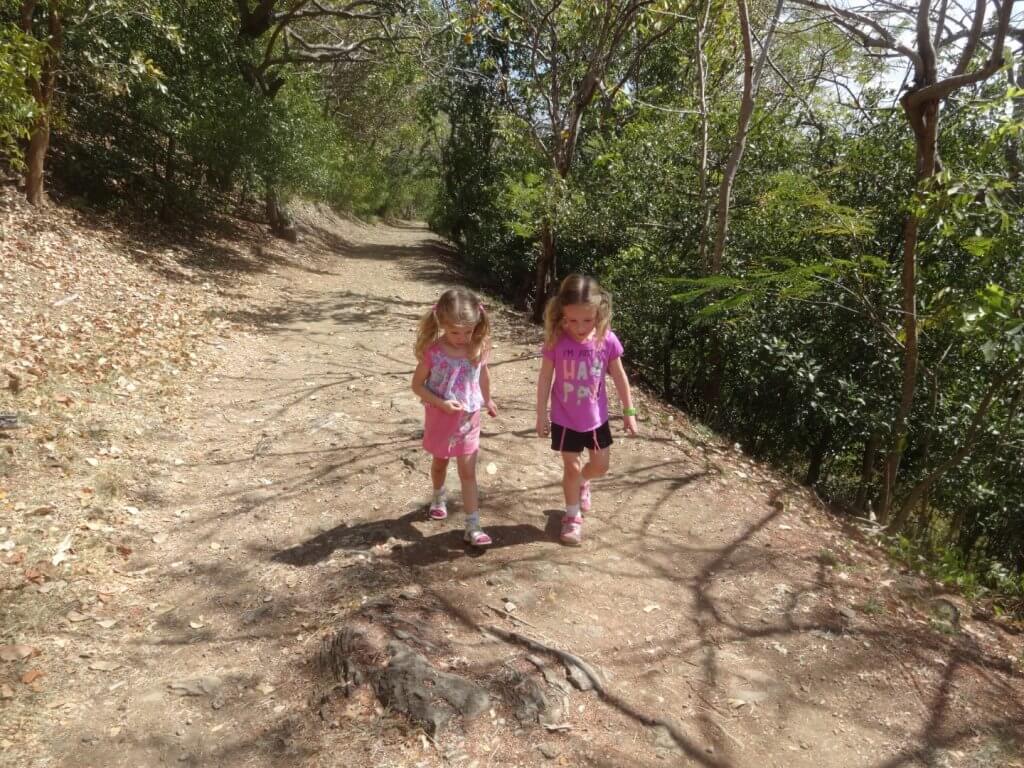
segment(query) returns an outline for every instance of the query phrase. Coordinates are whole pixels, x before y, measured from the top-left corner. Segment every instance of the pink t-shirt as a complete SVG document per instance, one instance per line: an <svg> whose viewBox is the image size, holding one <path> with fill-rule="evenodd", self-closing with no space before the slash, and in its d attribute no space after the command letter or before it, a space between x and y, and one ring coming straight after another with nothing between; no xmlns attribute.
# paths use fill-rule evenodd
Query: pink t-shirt
<svg viewBox="0 0 1024 768"><path fill-rule="evenodd" d="M552 347L544 347L543 356L554 363L554 375L551 396L551 422L579 432L588 432L597 428L608 420L608 405L605 378L609 362L621 356L624 349L617 337L610 329L601 343L594 339L579 343L563 332Z"/></svg>

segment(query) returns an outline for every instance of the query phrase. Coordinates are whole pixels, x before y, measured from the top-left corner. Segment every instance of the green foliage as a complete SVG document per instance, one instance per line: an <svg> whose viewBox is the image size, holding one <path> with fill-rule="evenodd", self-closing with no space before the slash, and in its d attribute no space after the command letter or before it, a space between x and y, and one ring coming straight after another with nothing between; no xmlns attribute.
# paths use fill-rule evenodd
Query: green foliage
<svg viewBox="0 0 1024 768"><path fill-rule="evenodd" d="M428 208L435 191L436 146L431 127L420 120L424 74L398 53L369 66L331 69L298 65L275 72L282 82L273 98L258 87L251 74L263 51L257 43L239 36L237 10L229 3L180 3L167 0L103 0L86 4L68 3L64 18L65 39L60 61L59 100L54 109L51 166L57 187L101 205L130 207L161 215L226 207L236 192L244 201L254 201L271 184L280 195L305 195L360 214L412 216ZM23 136L27 118L18 75L26 66L4 56L0 76L0 143L14 151L11 137ZM5 33L0 44L10 49L19 39L14 32Z"/></svg>
<svg viewBox="0 0 1024 768"><path fill-rule="evenodd" d="M903 533L909 544L950 571L996 589L1000 567L1017 579L1024 568L1024 449L1021 292L1024 288L1024 175L1007 167L1024 134L1007 100L1021 95L993 84L944 105L940 151L945 169L917 192L912 137L892 93L875 86L878 65L827 26L788 28L771 56L788 81L767 71L734 193L726 263L711 275L706 262L716 191L736 124L738 72L730 6L715 7L707 34L707 173L701 178L701 112L694 81L694 18L681 23L640 62L628 92L599 98L584 119L571 177L552 185L551 164L508 109L538 99L531 115L542 120L547 82L527 81L507 47L522 43L510 5L471 20L449 78L438 86L452 129L444 149L448 169L433 225L456 241L466 265L496 276L495 284L516 299L532 279L539 221L556 210L558 275L577 270L593 273L615 294L615 329L626 342L632 374L706 419L754 453L799 473L839 505L871 504L897 403L903 353L900 272L903 223L912 206L921 219L918 280L920 372L897 484L897 500L926 478L934 479ZM811 81L825 59L861 83L856 109L838 105L829 88L794 95L803 74ZM705 401L712 335L721 353L721 393L713 409ZM586 16L586 3L561 5L568 50L577 43L575 23ZM992 398L975 434L970 431L986 397ZM966 458L953 461L970 438Z"/></svg>
<svg viewBox="0 0 1024 768"><path fill-rule="evenodd" d="M25 34L13 24L0 24L0 155L17 168L23 166L17 141L28 138L31 124L36 114L36 105L27 86L28 78L39 76L39 42Z"/></svg>
<svg viewBox="0 0 1024 768"><path fill-rule="evenodd" d="M1024 575L1013 571L1001 562L983 557L968 557L956 548L931 546L926 542L903 535L897 535L886 538L886 548L890 555L930 578L962 591L968 598L975 599L993 595L1014 600L1024 599Z"/></svg>

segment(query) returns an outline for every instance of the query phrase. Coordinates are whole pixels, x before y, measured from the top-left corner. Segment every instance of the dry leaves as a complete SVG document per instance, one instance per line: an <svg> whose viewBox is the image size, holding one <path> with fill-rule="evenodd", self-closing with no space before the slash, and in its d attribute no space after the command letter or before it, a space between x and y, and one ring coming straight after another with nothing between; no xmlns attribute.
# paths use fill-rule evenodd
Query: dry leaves
<svg viewBox="0 0 1024 768"><path fill-rule="evenodd" d="M39 653L38 649L28 645L21 644L17 645L6 645L0 646L0 660L7 662L20 660L35 655Z"/></svg>
<svg viewBox="0 0 1024 768"><path fill-rule="evenodd" d="M68 533L60 543L51 561L52 565L56 566L66 560L71 549L72 538L72 534Z"/></svg>

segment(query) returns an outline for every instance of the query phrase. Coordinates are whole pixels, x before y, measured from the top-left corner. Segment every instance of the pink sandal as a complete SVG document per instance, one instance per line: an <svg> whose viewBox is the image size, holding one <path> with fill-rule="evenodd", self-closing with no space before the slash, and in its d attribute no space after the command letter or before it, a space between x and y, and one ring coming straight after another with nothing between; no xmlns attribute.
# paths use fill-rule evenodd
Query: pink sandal
<svg viewBox="0 0 1024 768"><path fill-rule="evenodd" d="M488 534L478 527L476 528L467 528L464 535L465 542L476 547L485 547L492 544L492 539Z"/></svg>
<svg viewBox="0 0 1024 768"><path fill-rule="evenodd" d="M431 503L428 514L429 518L433 520L442 520L448 517L448 513L445 502L441 502L437 503Z"/></svg>
<svg viewBox="0 0 1024 768"><path fill-rule="evenodd" d="M582 526L583 520L582 516L575 516L563 515L561 523L561 529L560 540L565 544L571 546L580 546L582 537Z"/></svg>
<svg viewBox="0 0 1024 768"><path fill-rule="evenodd" d="M585 480L580 486L579 505L582 512L590 512L592 504L590 482Z"/></svg>

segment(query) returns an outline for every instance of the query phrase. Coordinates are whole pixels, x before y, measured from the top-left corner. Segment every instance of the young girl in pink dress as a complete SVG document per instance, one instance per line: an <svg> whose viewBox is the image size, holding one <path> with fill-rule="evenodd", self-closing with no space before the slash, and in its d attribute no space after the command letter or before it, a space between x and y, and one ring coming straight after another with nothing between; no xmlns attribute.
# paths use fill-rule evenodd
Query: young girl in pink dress
<svg viewBox="0 0 1024 768"><path fill-rule="evenodd" d="M564 279L557 295L550 300L545 310L545 341L537 394L537 432L541 437L551 434L551 448L561 453L563 465L563 489L566 505L561 527L561 542L570 545L581 544L583 516L591 507L590 481L608 472L612 439L609 421L605 375L611 374L622 408L625 430L632 435L637 434L636 410L633 406L629 382L621 361L623 346L610 328L612 300L592 277L575 274ZM588 451L588 461L583 461L583 450ZM549 420L548 413L549 397L551 403Z"/></svg>
<svg viewBox="0 0 1024 768"><path fill-rule="evenodd" d="M431 473L433 496L428 512L430 519L439 520L448 517L445 482L450 459L455 458L462 491L463 507L466 514L464 539L471 545L481 547L491 545L491 538L481 528L479 516L479 495L476 472L480 433L480 412L484 407L493 418L498 413L491 396L487 360L490 344L490 323L482 303L477 295L465 289L453 288L444 292L430 311L421 318L415 349L418 364L413 376L412 389L425 405L423 448L432 455Z"/></svg>

